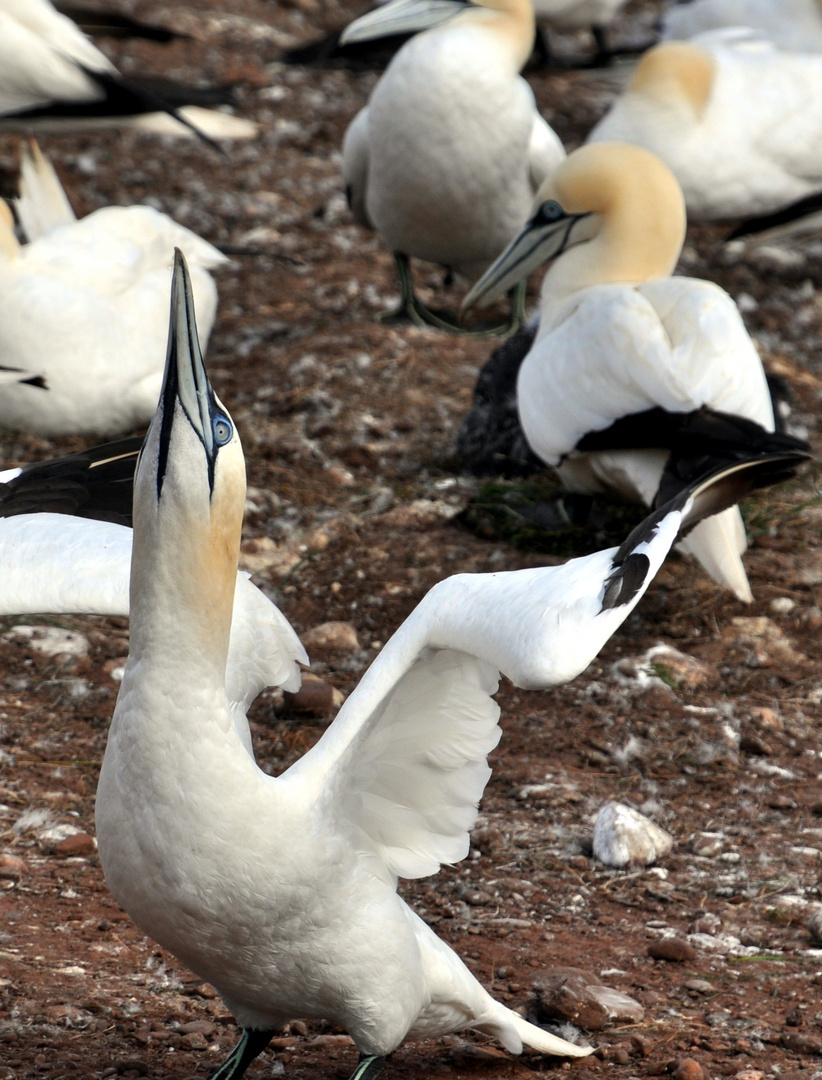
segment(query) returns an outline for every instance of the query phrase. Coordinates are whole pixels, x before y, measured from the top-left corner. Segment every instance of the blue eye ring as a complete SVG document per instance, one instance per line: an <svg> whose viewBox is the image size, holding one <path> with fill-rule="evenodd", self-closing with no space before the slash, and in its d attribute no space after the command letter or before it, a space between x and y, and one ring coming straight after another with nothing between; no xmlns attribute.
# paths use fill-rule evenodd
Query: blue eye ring
<svg viewBox="0 0 822 1080"><path fill-rule="evenodd" d="M541 205L537 213L537 217L539 221L546 224L555 222L564 216L564 211L558 202L552 200L548 200Z"/></svg>
<svg viewBox="0 0 822 1080"><path fill-rule="evenodd" d="M218 415L213 418L212 427L215 443L219 446L225 445L230 441L233 436L233 427L231 421L226 417L222 415Z"/></svg>

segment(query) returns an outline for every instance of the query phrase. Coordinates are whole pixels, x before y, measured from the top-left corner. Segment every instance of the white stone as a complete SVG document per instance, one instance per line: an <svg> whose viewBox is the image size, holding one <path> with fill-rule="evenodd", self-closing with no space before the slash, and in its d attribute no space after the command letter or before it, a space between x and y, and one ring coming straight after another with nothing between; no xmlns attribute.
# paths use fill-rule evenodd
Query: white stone
<svg viewBox="0 0 822 1080"><path fill-rule="evenodd" d="M632 865L648 866L670 851L674 842L672 836L633 808L617 802L609 802L602 807L596 819L593 837L593 851L595 858L607 865L617 867Z"/></svg>

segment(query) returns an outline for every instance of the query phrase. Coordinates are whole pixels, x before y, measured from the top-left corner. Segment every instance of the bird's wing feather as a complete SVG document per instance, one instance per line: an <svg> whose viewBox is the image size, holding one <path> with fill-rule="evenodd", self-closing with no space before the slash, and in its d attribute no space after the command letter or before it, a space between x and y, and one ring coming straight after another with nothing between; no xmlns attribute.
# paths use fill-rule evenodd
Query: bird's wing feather
<svg viewBox="0 0 822 1080"><path fill-rule="evenodd" d="M631 551L612 549L571 561L564 566L492 574L456 575L436 585L392 637L320 741L281 778L318 792L318 809L340 825L340 806L362 852L375 858L375 871L393 878L433 873L441 862L461 858L468 850L468 832L489 773L485 757L499 739L498 710L492 699L500 670L522 687L541 688L565 682L583 670L639 600L675 538L682 513L676 508L649 517L645 533L635 533Z"/></svg>
<svg viewBox="0 0 822 1080"><path fill-rule="evenodd" d="M348 203L355 220L363 226L370 229L374 227L368 215L366 206L368 179L369 156L368 107L364 107L356 116L349 126L345 134L342 151L343 155L343 179Z"/></svg>
<svg viewBox="0 0 822 1080"><path fill-rule="evenodd" d="M53 167L40 150L36 142L32 142L31 147L24 147L21 156L20 194L14 205L20 223L29 242L45 235L57 226L74 222L76 218L65 192Z"/></svg>

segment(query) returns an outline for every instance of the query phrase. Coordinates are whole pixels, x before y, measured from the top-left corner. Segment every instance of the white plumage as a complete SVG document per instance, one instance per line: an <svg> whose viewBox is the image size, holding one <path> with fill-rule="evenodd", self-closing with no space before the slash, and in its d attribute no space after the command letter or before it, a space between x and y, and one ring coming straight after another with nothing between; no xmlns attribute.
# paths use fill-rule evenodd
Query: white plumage
<svg viewBox="0 0 822 1080"><path fill-rule="evenodd" d="M676 431L675 414L689 414L704 407L756 422L764 435L775 430L772 405L761 361L732 299L716 285L700 280L672 276L684 237L685 217L682 196L670 171L647 151L627 145L598 143L576 150L539 192L531 221L470 293L466 302L489 300L541 264L556 256L543 281L538 334L520 369L517 390L520 421L531 449L555 469L570 490L592 493L610 490L653 505L670 454L642 439L648 410L665 409L671 434ZM740 556L747 544L739 510L733 507L699 525L683 544L713 578L747 602L752 597ZM636 429L629 438L608 442L607 428L634 419ZM583 449L579 444L599 432L595 448Z"/></svg>
<svg viewBox="0 0 822 1080"><path fill-rule="evenodd" d="M26 385L6 386L0 398L0 425L46 436L91 433L108 436L147 423L155 409L162 380L162 359L167 332L167 277L173 246L183 247L191 262L195 291L200 305L203 339L207 340L216 314L217 290L208 270L228 261L216 248L164 214L148 206L106 207L76 221L52 168L38 152L24 154L18 213L31 242L19 246L8 224L0 216L0 353L4 364L44 378L47 388Z"/></svg>
<svg viewBox="0 0 822 1080"><path fill-rule="evenodd" d="M644 147L663 159L682 186L689 217L698 221L769 214L822 190L822 57L783 52L767 42L733 30L702 35L689 42L665 42L644 54L629 86L590 134L588 141L625 141Z"/></svg>
<svg viewBox="0 0 822 1080"><path fill-rule="evenodd" d="M243 456L229 416L210 393L192 329L191 295L178 264L168 371L159 412L149 431L135 482L130 654L106 750L97 798L98 843L106 877L116 896L140 926L215 986L244 1029L243 1039L218 1076L237 1078L279 1025L296 1016L324 1017L348 1030L363 1056L356 1077L375 1076L381 1059L407 1037L434 1036L472 1026L491 1033L516 1053L523 1042L549 1053L581 1055L589 1052L548 1034L493 1000L458 958L396 894L397 877L427 874L468 851L468 831L489 772L485 758L500 737L493 698L500 668L521 686L538 687L565 681L579 672L639 600L697 498L688 494L644 524L620 549L597 553L556 568L450 578L435 586L392 637L315 747L276 779L259 771L236 736L226 703L222 677L244 497Z"/></svg>
<svg viewBox="0 0 822 1080"><path fill-rule="evenodd" d="M532 91L518 73L530 54L534 35L534 17L529 0L484 0L481 5L423 0L396 0L352 23L342 41L360 40L399 28L433 27L415 36L399 51L378 83L369 102L350 125L343 146L343 173L353 212L360 223L376 230L393 252L448 266L472 279L482 272L517 230L540 183L565 156L560 140L538 113Z"/></svg>
<svg viewBox="0 0 822 1080"><path fill-rule="evenodd" d="M822 52L822 6L818 0L691 0L687 3L672 3L665 12L661 37L673 39L690 39L703 32L727 28L747 28L766 38L782 50L801 53Z"/></svg>

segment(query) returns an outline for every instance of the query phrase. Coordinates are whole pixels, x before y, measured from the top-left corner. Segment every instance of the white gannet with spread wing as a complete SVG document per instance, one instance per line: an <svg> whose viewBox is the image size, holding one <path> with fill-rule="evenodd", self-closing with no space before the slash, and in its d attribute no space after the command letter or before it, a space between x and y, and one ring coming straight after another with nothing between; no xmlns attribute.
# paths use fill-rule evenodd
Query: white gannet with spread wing
<svg viewBox="0 0 822 1080"><path fill-rule="evenodd" d="M196 105L205 95L196 88L166 86L155 91L150 80L125 79L105 56L70 19L56 10L48 0L0 0L0 130L33 131L62 131L105 126L130 126L163 134L184 135L198 134L209 140L216 138L249 138L258 130L251 122ZM170 100L163 92L171 93L176 100Z"/></svg>
<svg viewBox="0 0 822 1080"><path fill-rule="evenodd" d="M531 220L466 298L466 305L490 300L552 258L542 286L540 318L536 338L518 373L517 398L521 424L532 451L555 469L569 490L592 494L610 490L654 506L711 465L785 448L807 457L807 444L776 434L771 399L761 361L732 299L720 287L703 280L672 276L686 231L682 193L669 169L646 150L625 144L595 143L576 150L539 191ZM741 556L746 546L745 529L737 506L702 522L682 543L714 579L746 602L752 599Z"/></svg>
<svg viewBox="0 0 822 1080"><path fill-rule="evenodd" d="M734 31L706 34L688 42L667 41L648 51L638 64L631 83L589 135L588 141L624 141L645 147L667 163L682 187L689 219L708 220L766 215L822 192L822 57L781 52L768 42Z"/></svg>
<svg viewBox="0 0 822 1080"><path fill-rule="evenodd" d="M167 280L170 252L179 245L189 257L205 342L216 316L217 290L209 270L228 261L215 247L166 215L148 206L106 207L76 221L55 172L35 147L24 152L18 216L31 242L19 245L8 218L0 214L0 355L4 366L19 369L41 379L41 385L6 385L0 398L0 425L44 436L91 433L104 435L120 433L148 422L153 414L162 381L162 354L167 331Z"/></svg>
<svg viewBox="0 0 822 1080"><path fill-rule="evenodd" d="M663 15L662 37L666 39L690 39L701 33L726 28L747 28L766 38L782 50L801 53L822 52L822 5L819 0L691 0L687 3L671 3Z"/></svg>
<svg viewBox="0 0 822 1080"><path fill-rule="evenodd" d="M358 222L378 232L396 256L402 290L402 311L420 324L432 315L414 299L409 256L440 264L473 279L483 271L516 232L539 185L565 156L560 140L538 113L532 90L518 74L533 49L534 17L530 0L395 0L355 21L346 30L341 41L352 42L385 34L431 27L403 45L380 80L368 104L352 121L343 143L343 174L350 205Z"/></svg>
<svg viewBox="0 0 822 1080"><path fill-rule="evenodd" d="M745 464L681 496L640 526L622 547L576 560L563 567L485 575L457 575L434 587L381 652L316 746L278 778L262 773L237 737L226 698L224 678L245 491L244 458L232 420L211 390L197 346L190 283L177 259L166 382L135 476L130 651L102 767L97 798L97 834L104 874L116 897L141 927L216 988L243 1028L242 1040L214 1077L236 1080L281 1024L297 1016L324 1017L348 1030L362 1056L353 1077L370 1080L400 1041L474 1027L496 1036L514 1053L525 1043L548 1053L579 1057L591 1052L544 1032L492 998L453 952L396 894L397 878L427 875L467 854L470 828L489 772L485 757L499 739L498 708L492 699L500 668L523 687L548 686L576 676L636 604L683 524L745 473Z"/></svg>

